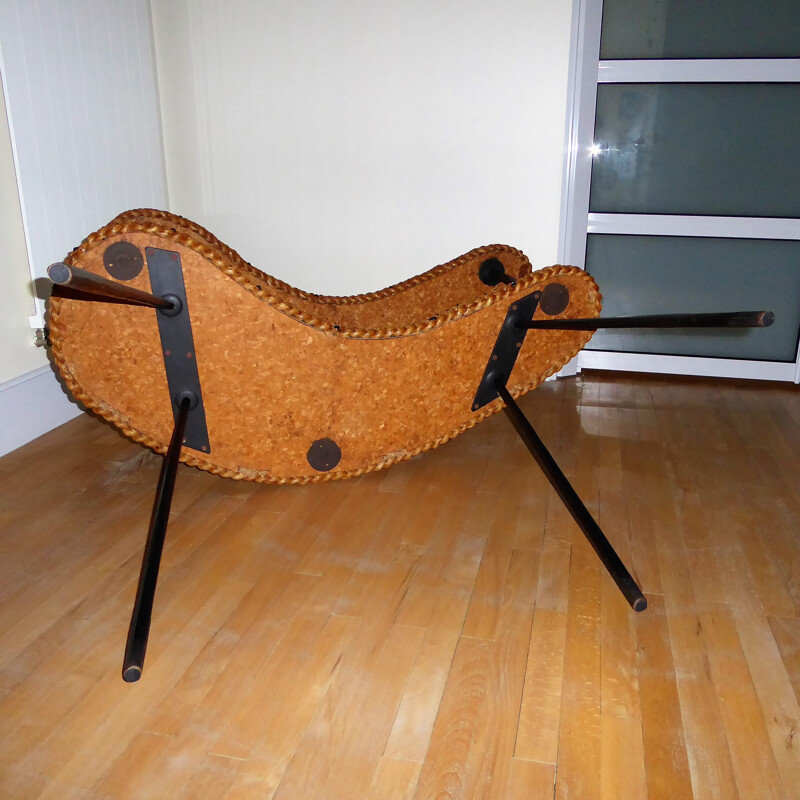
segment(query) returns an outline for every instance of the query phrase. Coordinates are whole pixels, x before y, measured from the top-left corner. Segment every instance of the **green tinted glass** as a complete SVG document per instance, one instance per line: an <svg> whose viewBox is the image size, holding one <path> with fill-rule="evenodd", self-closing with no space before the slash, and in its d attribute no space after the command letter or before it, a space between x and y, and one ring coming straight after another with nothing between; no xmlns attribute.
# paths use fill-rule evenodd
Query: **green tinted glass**
<svg viewBox="0 0 800 800"><path fill-rule="evenodd" d="M605 59L632 59L755 58L788 58L800 56L800 2L796 0L649 0L604 0L600 58Z"/></svg>
<svg viewBox="0 0 800 800"><path fill-rule="evenodd" d="M767 329L742 329L597 331L586 349L791 362L795 360L800 326L800 242L763 240L592 234L588 238L586 267L598 283L604 299L602 316L615 316L664 313L770 310L775 313L775 323Z"/></svg>

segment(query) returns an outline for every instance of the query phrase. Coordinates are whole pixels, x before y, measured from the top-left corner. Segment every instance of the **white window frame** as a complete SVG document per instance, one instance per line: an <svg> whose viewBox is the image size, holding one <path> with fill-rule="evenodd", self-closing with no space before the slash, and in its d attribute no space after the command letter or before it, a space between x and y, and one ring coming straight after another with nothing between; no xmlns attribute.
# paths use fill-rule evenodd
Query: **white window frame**
<svg viewBox="0 0 800 800"><path fill-rule="evenodd" d="M587 237L589 233L800 240L800 220L792 219L588 213L597 85L603 83L775 82L800 84L800 59L599 60L603 0L574 0L564 172L559 261L585 268ZM800 382L800 346L794 363L583 350L577 358L576 369L586 368Z"/></svg>

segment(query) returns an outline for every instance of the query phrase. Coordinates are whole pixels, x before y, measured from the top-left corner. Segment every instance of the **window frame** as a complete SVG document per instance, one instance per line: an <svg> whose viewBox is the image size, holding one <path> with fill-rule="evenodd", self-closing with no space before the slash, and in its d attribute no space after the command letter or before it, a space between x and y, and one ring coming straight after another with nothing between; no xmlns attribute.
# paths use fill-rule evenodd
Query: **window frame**
<svg viewBox="0 0 800 800"><path fill-rule="evenodd" d="M589 213L593 142L598 84L614 83L800 83L800 59L707 59L599 60L603 0L573 0L573 20L562 198L559 261L585 268L588 234L620 234L800 240L800 219L771 218ZM800 350L799 346L794 363L691 356L660 355L583 349L573 365L577 371L584 368L800 382Z"/></svg>

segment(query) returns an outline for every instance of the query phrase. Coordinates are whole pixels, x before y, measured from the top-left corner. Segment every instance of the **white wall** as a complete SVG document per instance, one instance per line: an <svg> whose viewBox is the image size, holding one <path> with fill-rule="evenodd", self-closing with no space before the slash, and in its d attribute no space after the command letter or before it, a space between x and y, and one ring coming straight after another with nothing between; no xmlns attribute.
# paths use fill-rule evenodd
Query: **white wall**
<svg viewBox="0 0 800 800"><path fill-rule="evenodd" d="M1 0L0 5L0 48L4 86L12 133L30 266L34 277L45 277L48 264L61 259L86 236L128 207L167 202L159 119L149 0Z"/></svg>
<svg viewBox="0 0 800 800"><path fill-rule="evenodd" d="M210 0L151 0L171 210L200 222L260 268L299 287L324 293L347 294L380 288L420 272L479 245L499 241L523 248L536 266L555 262L557 250L572 3L549 0L407 0L403 2Z"/></svg>
<svg viewBox="0 0 800 800"><path fill-rule="evenodd" d="M28 323L28 317L35 312L25 240L5 105L0 110L0 240L3 246L3 254L0 260L0 363L0 384L17 376L45 365L47 360L44 349L34 347L34 333Z"/></svg>
<svg viewBox="0 0 800 800"><path fill-rule="evenodd" d="M0 225L3 247L0 283L0 454L19 446L78 413L57 382L43 350L34 349L31 324L44 325L42 300L33 305L32 279L43 277L49 264L62 258L88 234L130 206L167 204L149 4L147 0L0 0L0 59L5 107L0 126Z"/></svg>
<svg viewBox="0 0 800 800"><path fill-rule="evenodd" d="M10 137L5 106L0 102L0 240L3 246L3 256L0 260L0 457L79 414L78 407L69 401L49 366L45 349L35 347L33 331L28 320L35 311L29 265Z"/></svg>

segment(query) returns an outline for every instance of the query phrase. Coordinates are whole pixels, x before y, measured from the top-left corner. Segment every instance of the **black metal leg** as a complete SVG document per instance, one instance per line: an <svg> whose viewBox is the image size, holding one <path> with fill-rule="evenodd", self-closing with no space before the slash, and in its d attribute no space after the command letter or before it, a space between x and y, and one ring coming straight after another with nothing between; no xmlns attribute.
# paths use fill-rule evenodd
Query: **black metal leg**
<svg viewBox="0 0 800 800"><path fill-rule="evenodd" d="M505 267L499 259L495 258L489 258L480 265L479 272L479 278L485 285L494 286L499 283L512 284L515 282L513 278L505 272Z"/></svg>
<svg viewBox="0 0 800 800"><path fill-rule="evenodd" d="M592 331L600 329L663 328L731 328L770 327L774 321L774 313L770 311L744 311L738 312L652 315L606 318L564 319L542 319L518 322L517 327L523 329L548 330L575 330Z"/></svg>
<svg viewBox="0 0 800 800"><path fill-rule="evenodd" d="M178 298L158 296L134 288L118 281L113 281L77 267L59 262L48 266L48 274L53 283L68 290L76 291L78 299L86 299L87 294L107 301L162 309L176 314L180 312Z"/></svg>
<svg viewBox="0 0 800 800"><path fill-rule="evenodd" d="M599 557L605 567L634 611L640 612L646 610L647 602L639 587L600 528L583 503L507 389L504 379L496 379L497 390L505 405L505 411L519 435Z"/></svg>
<svg viewBox="0 0 800 800"><path fill-rule="evenodd" d="M159 567L164 544L179 459L191 402L188 397L181 400L170 444L162 465L156 492L149 530L143 558L135 602L130 623L124 659L122 677L127 682L136 682L141 677L148 639Z"/></svg>

